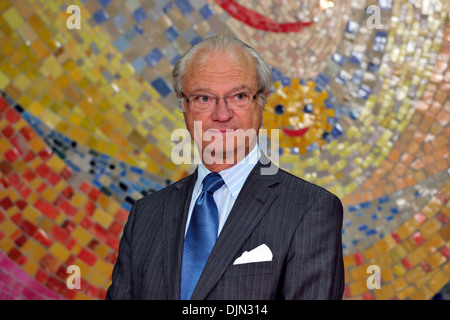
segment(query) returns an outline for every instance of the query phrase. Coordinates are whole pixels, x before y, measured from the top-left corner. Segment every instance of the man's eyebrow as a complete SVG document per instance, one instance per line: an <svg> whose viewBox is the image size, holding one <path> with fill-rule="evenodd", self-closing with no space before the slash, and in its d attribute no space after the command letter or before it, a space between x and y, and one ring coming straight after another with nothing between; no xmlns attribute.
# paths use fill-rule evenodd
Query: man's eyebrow
<svg viewBox="0 0 450 320"><path fill-rule="evenodd" d="M236 92L236 91L245 89L250 91L250 87L247 85L245 84L241 84L243 85L239 85L229 90L227 90L225 94L228 94L232 92ZM190 92L190 94L202 93L201 92L209 93L212 91L208 88L197 88Z"/></svg>

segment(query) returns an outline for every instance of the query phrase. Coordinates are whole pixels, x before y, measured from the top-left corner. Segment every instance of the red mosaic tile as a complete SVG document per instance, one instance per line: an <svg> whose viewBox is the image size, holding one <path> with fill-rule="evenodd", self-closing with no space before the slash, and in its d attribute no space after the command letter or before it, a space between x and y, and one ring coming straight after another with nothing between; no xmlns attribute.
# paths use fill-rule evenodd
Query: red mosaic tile
<svg viewBox="0 0 450 320"><path fill-rule="evenodd" d="M26 201L22 200L17 200L15 203L15 204L20 210L24 210L28 205L28 203Z"/></svg>
<svg viewBox="0 0 450 320"><path fill-rule="evenodd" d="M40 229L39 228L37 232L34 236L34 238L46 247L50 247L53 242L53 239L49 237L49 236L44 230Z"/></svg>
<svg viewBox="0 0 450 320"><path fill-rule="evenodd" d="M120 239L113 235L109 235L107 239L106 244L114 250L118 252L119 246Z"/></svg>
<svg viewBox="0 0 450 320"><path fill-rule="evenodd" d="M110 263L111 264L115 264L117 260L117 253L112 252L108 254L105 257L105 261Z"/></svg>
<svg viewBox="0 0 450 320"><path fill-rule="evenodd" d="M8 108L9 104L7 101L7 100L0 96L0 114L2 113Z"/></svg>
<svg viewBox="0 0 450 320"><path fill-rule="evenodd" d="M395 231L391 233L392 236L397 243L401 243L402 241L399 235L398 235Z"/></svg>
<svg viewBox="0 0 450 320"><path fill-rule="evenodd" d="M22 234L23 235L21 235L17 238L14 240L15 245L19 247L22 247L23 245L27 241L27 237L26 236Z"/></svg>
<svg viewBox="0 0 450 320"><path fill-rule="evenodd" d="M50 231L49 234L56 240L62 243L65 243L68 238L69 238L70 234L69 232L57 225L54 225Z"/></svg>
<svg viewBox="0 0 450 320"><path fill-rule="evenodd" d="M100 190L93 188L92 188L89 193L88 196L92 201L97 202L102 193Z"/></svg>
<svg viewBox="0 0 450 320"><path fill-rule="evenodd" d="M69 289L64 293L64 297L70 300L71 300L75 299L77 295L77 291L79 290L75 289Z"/></svg>
<svg viewBox="0 0 450 320"><path fill-rule="evenodd" d="M59 214L58 210L55 209L51 204L46 201L42 199L38 199L34 205L39 211L48 217L52 219L55 219Z"/></svg>
<svg viewBox="0 0 450 320"><path fill-rule="evenodd" d="M122 231L124 226L116 220L114 220L111 224L108 229L108 232L115 236L119 236L120 235Z"/></svg>
<svg viewBox="0 0 450 320"><path fill-rule="evenodd" d="M123 224L127 221L129 214L130 213L126 210L122 208L120 208L115 215L115 216L118 220L120 222Z"/></svg>
<svg viewBox="0 0 450 320"><path fill-rule="evenodd" d="M44 192L47 188L47 184L44 182L42 182L36 189L37 192L40 193Z"/></svg>
<svg viewBox="0 0 450 320"><path fill-rule="evenodd" d="M79 190L85 194L87 195L89 192L91 188L91 185L86 182L82 182L79 187L78 190Z"/></svg>
<svg viewBox="0 0 450 320"><path fill-rule="evenodd" d="M103 228L103 227L96 223L94 223L92 227L90 229L91 233L95 236L101 241L106 241L106 240L109 235L108 231Z"/></svg>
<svg viewBox="0 0 450 320"><path fill-rule="evenodd" d="M26 262L26 258L21 252L21 251L14 247L10 249L7 256L12 260L16 262L17 264L21 265L25 263Z"/></svg>
<svg viewBox="0 0 450 320"><path fill-rule="evenodd" d="M425 239L421 233L419 232L417 232L413 234L412 237L415 243L419 246L425 241Z"/></svg>
<svg viewBox="0 0 450 320"><path fill-rule="evenodd" d="M72 205L69 201L65 200L64 200L59 204L58 208L62 210L66 215L73 217L78 211L78 209Z"/></svg>
<svg viewBox="0 0 450 320"><path fill-rule="evenodd" d="M47 180L52 186L56 186L59 182L60 180L61 182L61 177L57 174L53 172L50 172L49 177L48 175Z"/></svg>
<svg viewBox="0 0 450 320"><path fill-rule="evenodd" d="M14 206L14 204L10 198L8 197L6 197L0 200L0 207L1 207L6 211L12 207Z"/></svg>
<svg viewBox="0 0 450 320"><path fill-rule="evenodd" d="M73 248L77 243L76 239L71 237L66 243L65 246L68 250L72 250Z"/></svg>
<svg viewBox="0 0 450 320"><path fill-rule="evenodd" d="M446 225L447 224L449 220L446 215L441 212L439 212L436 216L437 219L444 225Z"/></svg>
<svg viewBox="0 0 450 320"><path fill-rule="evenodd" d="M38 155L42 160L47 161L53 154L53 153L50 149L46 148L42 149L42 150L38 152Z"/></svg>
<svg viewBox="0 0 450 320"><path fill-rule="evenodd" d="M32 170L28 168L23 172L21 176L25 181L29 182L33 181L36 177L37 176L35 172Z"/></svg>
<svg viewBox="0 0 450 320"><path fill-rule="evenodd" d="M67 187L60 193L68 199L71 199L75 193L72 187L70 186Z"/></svg>
<svg viewBox="0 0 450 320"><path fill-rule="evenodd" d="M7 160L11 163L14 163L20 156L20 154L17 149L13 148L11 149L9 149L4 155Z"/></svg>
<svg viewBox="0 0 450 320"><path fill-rule="evenodd" d="M356 252L353 256L356 264L359 265L363 264L364 263L364 259L362 254L360 253L362 252Z"/></svg>
<svg viewBox="0 0 450 320"><path fill-rule="evenodd" d="M448 259L450 258L450 249L446 246L444 246L440 249L440 253L445 257Z"/></svg>
<svg viewBox="0 0 450 320"><path fill-rule="evenodd" d="M61 177L66 180L69 180L72 175L72 171L69 167L65 167L60 173Z"/></svg>
<svg viewBox="0 0 450 320"><path fill-rule="evenodd" d="M406 269L408 270L412 268L412 265L410 261L407 257L406 257L402 259L401 262Z"/></svg>
<svg viewBox="0 0 450 320"><path fill-rule="evenodd" d="M15 132L14 128L10 125L7 126L1 131L4 136L9 139Z"/></svg>
<svg viewBox="0 0 450 320"><path fill-rule="evenodd" d="M16 173L12 173L7 177L8 181L9 182L11 186L16 187L21 183L21 179L20 178Z"/></svg>
<svg viewBox="0 0 450 320"><path fill-rule="evenodd" d="M83 209L85 213L89 216L92 216L94 213L96 209L96 205L92 202L91 201L87 201L84 206Z"/></svg>
<svg viewBox="0 0 450 320"><path fill-rule="evenodd" d="M66 219L61 225L61 227L67 231L67 232L71 233L76 227L76 225L72 220Z"/></svg>
<svg viewBox="0 0 450 320"><path fill-rule="evenodd" d="M67 287L65 281L62 281L58 279L58 278L54 276L50 276L46 283L46 286L53 291L62 295L64 295L64 294L67 289Z"/></svg>
<svg viewBox="0 0 450 320"><path fill-rule="evenodd" d="M29 150L23 158L24 161L28 163L29 162L35 159L36 155L31 151L30 152Z"/></svg>
<svg viewBox="0 0 450 320"><path fill-rule="evenodd" d="M36 280L41 283L45 283L48 279L49 277L47 273L43 270L42 269L38 269L36 272L35 277L34 276L35 280Z"/></svg>
<svg viewBox="0 0 450 320"><path fill-rule="evenodd" d="M23 188L23 189L19 191L19 193L22 198L23 199L27 199L29 195L33 192L31 188L27 187L28 188Z"/></svg>
<svg viewBox="0 0 450 320"><path fill-rule="evenodd" d="M47 253L40 259L39 264L42 268L42 269L46 271L50 274L54 274L58 268L61 262L54 256L52 254L48 253Z"/></svg>
<svg viewBox="0 0 450 320"><path fill-rule="evenodd" d="M88 250L84 248L82 248L79 253L78 256L83 261L90 266L93 266L97 260L97 256Z"/></svg>
<svg viewBox="0 0 450 320"><path fill-rule="evenodd" d="M366 292L364 293L363 294L363 299L366 300L374 300L374 295L370 292Z"/></svg>
<svg viewBox="0 0 450 320"><path fill-rule="evenodd" d="M36 169L36 173L42 178L45 178L50 174L51 170L45 163L41 163Z"/></svg>
<svg viewBox="0 0 450 320"><path fill-rule="evenodd" d="M15 214L11 217L11 221L12 221L17 225L19 225L22 219L22 213L19 212Z"/></svg>
<svg viewBox="0 0 450 320"><path fill-rule="evenodd" d="M88 216L84 216L82 220L80 221L80 225L86 229L89 230L93 224L93 222Z"/></svg>
<svg viewBox="0 0 450 320"><path fill-rule="evenodd" d="M30 236L33 236L36 232L38 228L38 227L31 222L25 219L22 219L19 224L20 229L26 234Z"/></svg>
<svg viewBox="0 0 450 320"><path fill-rule="evenodd" d="M4 117L11 123L13 124L17 122L21 119L21 115L13 109L12 108L8 108L4 113Z"/></svg>
<svg viewBox="0 0 450 320"><path fill-rule="evenodd" d="M27 126L25 126L19 131L26 140L27 141L31 141L36 135L35 131L31 128Z"/></svg>

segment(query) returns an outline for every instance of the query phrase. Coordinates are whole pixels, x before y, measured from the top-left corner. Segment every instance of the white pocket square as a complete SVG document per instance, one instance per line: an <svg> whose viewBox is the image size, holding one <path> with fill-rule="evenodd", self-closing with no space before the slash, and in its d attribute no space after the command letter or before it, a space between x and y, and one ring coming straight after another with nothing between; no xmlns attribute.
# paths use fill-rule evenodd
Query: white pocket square
<svg viewBox="0 0 450 320"><path fill-rule="evenodd" d="M234 261L233 265L243 264L257 262L272 261L273 255L270 249L266 244L263 244L259 246L250 251L246 251L238 258Z"/></svg>

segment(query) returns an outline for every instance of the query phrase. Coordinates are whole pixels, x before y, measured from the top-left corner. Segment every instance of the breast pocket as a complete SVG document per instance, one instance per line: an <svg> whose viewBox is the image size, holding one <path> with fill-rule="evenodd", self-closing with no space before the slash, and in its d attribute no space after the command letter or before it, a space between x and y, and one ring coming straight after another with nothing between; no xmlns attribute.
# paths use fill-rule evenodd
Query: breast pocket
<svg viewBox="0 0 450 320"><path fill-rule="evenodd" d="M242 276L263 275L272 274L275 266L275 261L266 261L262 262L257 262L234 265L231 265L228 269L227 275L232 276Z"/></svg>

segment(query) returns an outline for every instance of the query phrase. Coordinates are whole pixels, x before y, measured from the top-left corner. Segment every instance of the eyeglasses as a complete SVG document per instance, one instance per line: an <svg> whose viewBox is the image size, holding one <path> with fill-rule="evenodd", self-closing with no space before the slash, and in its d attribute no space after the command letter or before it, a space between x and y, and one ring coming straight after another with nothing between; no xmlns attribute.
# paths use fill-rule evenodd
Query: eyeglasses
<svg viewBox="0 0 450 320"><path fill-rule="evenodd" d="M228 94L223 97L218 97L212 94L194 94L187 97L181 92L182 95L188 104L190 109L193 111L202 112L206 112L214 110L218 103L220 99L224 99L226 105L231 109L241 110L247 108L251 103L260 93L259 89L253 96L253 92L240 92L232 93Z"/></svg>

